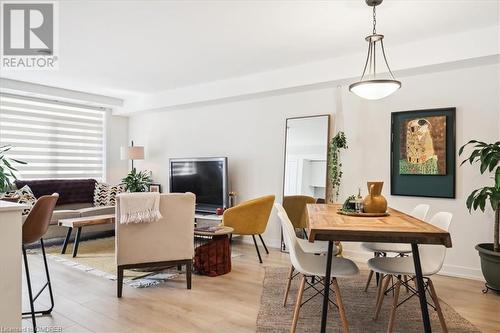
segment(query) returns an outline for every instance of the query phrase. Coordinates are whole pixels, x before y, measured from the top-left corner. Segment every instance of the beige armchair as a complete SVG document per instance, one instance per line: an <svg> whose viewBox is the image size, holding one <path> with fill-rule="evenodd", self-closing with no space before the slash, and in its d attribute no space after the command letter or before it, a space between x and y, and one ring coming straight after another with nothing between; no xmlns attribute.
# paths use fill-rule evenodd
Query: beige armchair
<svg viewBox="0 0 500 333"><path fill-rule="evenodd" d="M160 210L162 217L159 221L148 223L139 223L121 224L119 220L120 214L120 200L117 196L116 209L116 236L115 241L117 272L117 297L122 297L123 275L124 269L128 269L160 266L186 266L187 289L191 289L191 281L192 261L194 250L194 229L195 195L191 193L174 193L170 194L161 194L160 203Z"/></svg>

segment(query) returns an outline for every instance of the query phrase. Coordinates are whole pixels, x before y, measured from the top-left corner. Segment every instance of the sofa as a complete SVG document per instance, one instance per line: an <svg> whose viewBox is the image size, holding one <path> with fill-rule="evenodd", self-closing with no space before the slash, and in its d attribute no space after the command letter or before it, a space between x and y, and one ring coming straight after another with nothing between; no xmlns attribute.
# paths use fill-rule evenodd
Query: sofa
<svg viewBox="0 0 500 333"><path fill-rule="evenodd" d="M115 206L104 206L94 207L94 191L97 181L94 179L49 179L47 180L15 180L15 187L19 189L26 185L30 187L35 197L37 198L43 195L49 195L55 192L59 194L59 199L51 219L49 230L44 238L54 238L63 237L66 232L66 228L56 225L60 219L73 218L109 214L115 214ZM86 236L105 231L114 230L114 225L106 225L91 227L86 230Z"/></svg>

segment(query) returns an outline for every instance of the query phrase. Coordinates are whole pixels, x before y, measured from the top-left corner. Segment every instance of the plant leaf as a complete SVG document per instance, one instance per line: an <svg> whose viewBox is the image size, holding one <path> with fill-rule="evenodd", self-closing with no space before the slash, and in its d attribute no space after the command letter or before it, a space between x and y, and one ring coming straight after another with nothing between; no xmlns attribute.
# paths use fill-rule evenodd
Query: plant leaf
<svg viewBox="0 0 500 333"><path fill-rule="evenodd" d="M473 210L477 210L477 209L479 205L479 199L477 196L473 201Z"/></svg>
<svg viewBox="0 0 500 333"><path fill-rule="evenodd" d="M496 169L495 174L495 188L498 190L500 190L500 167L499 165Z"/></svg>
<svg viewBox="0 0 500 333"><path fill-rule="evenodd" d="M478 156L480 156L481 150L479 149L477 149L473 151L471 155L470 155L468 159L471 165L473 163L475 158Z"/></svg>
<svg viewBox="0 0 500 333"><path fill-rule="evenodd" d="M475 194L481 189L476 189L469 195L466 201L466 205L469 211L470 214L472 207L473 200L474 202Z"/></svg>
<svg viewBox="0 0 500 333"><path fill-rule="evenodd" d="M482 174L487 170L488 166L489 165L485 163L481 163L480 168L480 173Z"/></svg>
<svg viewBox="0 0 500 333"><path fill-rule="evenodd" d="M499 162L500 160L500 153L496 154L491 158L491 159L489 163L489 171L491 172Z"/></svg>
<svg viewBox="0 0 500 333"><path fill-rule="evenodd" d="M28 162L18 160L16 159L11 158L10 160L16 162L16 163L26 165L27 163Z"/></svg>
<svg viewBox="0 0 500 333"><path fill-rule="evenodd" d="M481 196L477 199L479 199L479 208L480 208L483 213L485 209L485 207L487 196Z"/></svg>

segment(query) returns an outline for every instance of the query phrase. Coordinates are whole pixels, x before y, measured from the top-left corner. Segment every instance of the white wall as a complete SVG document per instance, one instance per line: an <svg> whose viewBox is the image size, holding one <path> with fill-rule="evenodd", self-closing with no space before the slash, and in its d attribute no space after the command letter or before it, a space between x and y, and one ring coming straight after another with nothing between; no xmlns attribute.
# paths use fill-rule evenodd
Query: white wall
<svg viewBox="0 0 500 333"><path fill-rule="evenodd" d="M479 242L492 241L492 213L468 215L464 202L467 195L473 188L488 181L487 177L478 176L478 172L472 168L457 169L457 199L432 199L389 196L390 113L396 111L453 106L457 106L457 147L471 138L478 138L490 141L498 139L500 131L499 80L499 65L497 63L401 78L404 87L394 95L381 101L367 102L347 92L346 88L330 87L284 93L238 101L215 103L208 105L163 112L136 114L129 119L129 139L133 139L137 144L146 146L146 160L137 162L138 167L152 170L154 178L168 189L168 159L172 157L227 156L229 160L231 190L238 192L238 202L272 192L281 201L283 170L283 150L285 118L294 116L333 113L336 130L345 130L350 148L343 154L344 184L339 200L343 200L347 194L356 193L359 186L366 195L366 180L381 180L385 182L384 193L392 207L408 210L419 202L428 202L432 207L431 214L441 210L452 211L455 216L451 230L454 247L449 251L444 271L450 274L480 277L479 262L473 246ZM278 246L280 237L278 222L274 213L264 236L272 246ZM345 247L349 255L360 257L364 256L355 244L350 244Z"/></svg>
<svg viewBox="0 0 500 333"><path fill-rule="evenodd" d="M120 146L128 146L128 136L129 118L120 116L112 116L109 111L106 116L106 166L105 170L106 174L105 181L110 184L114 185L120 183L121 179L129 172L128 161L122 161L120 158Z"/></svg>
<svg viewBox="0 0 500 333"><path fill-rule="evenodd" d="M130 118L130 138L139 145L144 145L146 150L146 160L137 162L137 167L153 170L154 179L168 189L168 159L174 157L228 156L229 162L230 189L237 192L238 202L266 194L275 194L280 197L282 192L285 122L285 118L294 116L333 113L335 105L335 96L332 89L321 89L317 90L262 98L175 111L135 115ZM274 215L264 236L271 246L279 246L280 236L277 220Z"/></svg>
<svg viewBox="0 0 500 333"><path fill-rule="evenodd" d="M493 230L493 212L489 207L486 214L477 213L469 214L465 206L467 195L474 189L492 182L486 175L481 176L477 168L468 166L458 167L462 159L457 154L456 185L456 199L437 199L390 196L390 163L389 159L390 131L390 112L399 111L456 106L457 110L456 118L456 141L457 149L472 138L492 142L499 140L500 105L499 101L500 87L499 65L495 64L402 78L403 88L397 93L385 100L370 102L360 100L343 89L344 101L344 113L350 112L363 115L360 124L361 131L358 138L363 144L362 154L351 156L352 148L347 155L343 166L347 169L353 163L364 165L360 178L354 185L346 179L357 179L345 177L343 194L354 193L357 185L362 186L363 194L367 193L365 180L381 180L385 182L383 191L391 206L407 211L419 203L427 203L431 205L430 217L438 211L450 211L455 215L450 229L454 248L449 250L443 272L451 275L472 276L480 278L479 259L473 246L480 242L491 242ZM363 257L358 246L347 245L347 249L352 256ZM345 123L345 128L348 138L350 131L349 126Z"/></svg>

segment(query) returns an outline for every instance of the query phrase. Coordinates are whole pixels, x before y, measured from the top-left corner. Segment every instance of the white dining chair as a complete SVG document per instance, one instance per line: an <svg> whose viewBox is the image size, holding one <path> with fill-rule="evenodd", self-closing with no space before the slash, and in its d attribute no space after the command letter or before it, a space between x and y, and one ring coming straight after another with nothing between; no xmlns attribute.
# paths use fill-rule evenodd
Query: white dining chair
<svg viewBox="0 0 500 333"><path fill-rule="evenodd" d="M293 268L302 275L294 310L291 331L293 333L295 332L299 316L300 308L303 305L302 298L306 283L310 286L314 286L314 284L321 283L320 279L324 277L326 266L327 256L323 255L318 255L304 252L297 240L294 227L280 204L275 204L283 229L285 243L289 250L290 258ZM349 331L348 323L337 279L339 277L350 277L359 273L359 269L354 262L348 259L339 257L332 257L331 283L335 294L344 333ZM307 277L319 277L318 281L313 284L306 280Z"/></svg>
<svg viewBox="0 0 500 333"><path fill-rule="evenodd" d="M387 332L392 332L395 322L396 308L401 304L398 304L399 292L401 285L411 290L412 294L409 298L418 294L416 287L410 286L409 282L415 279L415 272L413 259L410 255L406 257L383 257L373 258L368 261L368 267L381 275L376 303L375 318L377 320L389 282L394 276L397 280L394 289L394 293L393 300ZM429 292L434 305L432 306L437 312L443 332L448 332L445 321L434 286L430 277L440 271L443 265L446 253L446 247L442 245L419 245L419 251L423 277L424 275L424 292ZM452 218L452 214L447 212L439 212L432 217L430 224L442 229L448 231ZM412 278L408 281L402 280L401 276L409 276Z"/></svg>
<svg viewBox="0 0 500 333"><path fill-rule="evenodd" d="M328 241L322 241L310 242L306 239L299 238L297 237L296 239L300 247L305 253L319 255L327 253L328 249ZM283 306L286 306L290 287L292 280L301 273L295 272L294 265L290 265L290 267L284 294ZM337 255L339 252L339 248L336 244L333 250L333 255ZM283 213L287 214L285 210L281 211L277 208L279 213Z"/></svg>
<svg viewBox="0 0 500 333"><path fill-rule="evenodd" d="M385 257L389 253L394 253L398 256L403 256L408 254L412 252L410 244L394 243L390 243L364 242L360 244L362 248L367 251L373 252L375 257ZM426 204L419 204L408 214L420 220L425 220L427 216L430 206ZM365 288L365 292L367 291L374 273L371 269L367 281Z"/></svg>

